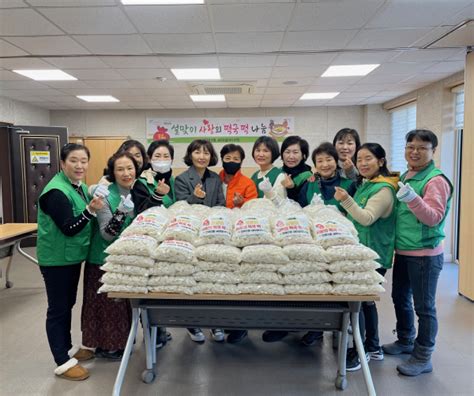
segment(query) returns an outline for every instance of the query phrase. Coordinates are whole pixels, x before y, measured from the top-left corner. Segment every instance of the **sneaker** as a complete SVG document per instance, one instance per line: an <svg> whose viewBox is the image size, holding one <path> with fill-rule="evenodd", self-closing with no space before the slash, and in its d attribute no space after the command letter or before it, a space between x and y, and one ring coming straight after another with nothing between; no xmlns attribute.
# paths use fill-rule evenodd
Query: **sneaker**
<svg viewBox="0 0 474 396"><path fill-rule="evenodd" d="M246 330L231 330L228 335L227 338L227 343L229 343L233 344L241 342L248 334L248 331Z"/></svg>
<svg viewBox="0 0 474 396"><path fill-rule="evenodd" d="M281 340L287 336L289 332L287 331L272 331L266 330L262 335L262 340L265 342L276 342Z"/></svg>
<svg viewBox="0 0 474 396"><path fill-rule="evenodd" d="M388 344L383 344L382 348L384 352L385 353L389 355L410 354L413 352L414 348L414 344L412 343L402 343L401 341L397 340L395 342Z"/></svg>
<svg viewBox="0 0 474 396"><path fill-rule="evenodd" d="M349 348L347 352L346 363L346 371L351 372L361 369L361 363L358 354L357 350L354 348ZM370 357L368 353L366 351L366 361L368 362L370 361Z"/></svg>
<svg viewBox="0 0 474 396"><path fill-rule="evenodd" d="M318 341L323 339L323 332L321 331L308 331L301 339L301 343L306 346L311 346L315 345Z"/></svg>
<svg viewBox="0 0 474 396"><path fill-rule="evenodd" d="M214 341L219 342L223 342L225 339L225 334L223 329L211 329L210 332L212 337Z"/></svg>
<svg viewBox="0 0 474 396"><path fill-rule="evenodd" d="M162 348L163 347L167 344L168 341L172 340L172 337L170 333L166 331L166 328L158 328L157 334L156 347L158 349Z"/></svg>
<svg viewBox="0 0 474 396"><path fill-rule="evenodd" d="M119 350L110 351L99 348L96 348L96 351L95 356L98 358L102 358L110 360L121 360L124 352L124 350L118 349Z"/></svg>
<svg viewBox="0 0 474 396"><path fill-rule="evenodd" d="M384 359L384 353L381 347L378 350L374 351L368 351L369 357L370 355L370 360L379 361L385 360Z"/></svg>
<svg viewBox="0 0 474 396"><path fill-rule="evenodd" d="M193 340L195 342L199 342L201 343L205 341L205 336L201 329L199 328L188 328L188 333L192 341Z"/></svg>

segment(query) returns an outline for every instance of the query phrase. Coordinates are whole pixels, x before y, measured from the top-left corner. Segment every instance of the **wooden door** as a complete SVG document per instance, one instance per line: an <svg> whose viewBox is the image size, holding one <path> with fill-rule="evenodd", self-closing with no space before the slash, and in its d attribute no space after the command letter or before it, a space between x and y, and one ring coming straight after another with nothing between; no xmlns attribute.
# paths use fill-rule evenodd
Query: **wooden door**
<svg viewBox="0 0 474 396"><path fill-rule="evenodd" d="M121 138L114 137L114 138L92 138L85 137L83 140L85 146L90 150L91 156L85 182L89 185L97 183L104 174L104 169L106 168L108 159L113 155L124 141L127 140L125 137Z"/></svg>

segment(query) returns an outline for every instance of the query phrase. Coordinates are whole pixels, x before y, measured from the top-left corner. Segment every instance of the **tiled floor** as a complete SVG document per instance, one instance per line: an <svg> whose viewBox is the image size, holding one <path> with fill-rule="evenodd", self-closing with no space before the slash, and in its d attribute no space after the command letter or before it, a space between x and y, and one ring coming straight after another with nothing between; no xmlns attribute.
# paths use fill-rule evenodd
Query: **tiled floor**
<svg viewBox="0 0 474 396"><path fill-rule="evenodd" d="M298 334L289 336L285 341L273 344L265 344L260 340L261 332L251 332L249 338L239 345L217 344L209 340L203 345L193 344L182 329L172 329L173 339L158 355L158 377L155 383L148 385L141 382L140 375L144 367L144 352L140 337L131 359L122 393L124 395L161 395L165 396L188 395L224 396L231 395L273 395L366 395L366 390L361 371L348 374L348 388L343 392L336 390L333 385L336 372L335 352L331 345L331 335L327 333L323 342L311 348L302 347L298 342ZM53 374L55 366L49 351L44 326L46 307L46 296L40 274L36 266L17 256L10 275L15 287L4 290L4 278L0 287L0 395L20 396L25 395L111 395L119 363L97 360L86 364L92 376L84 382L75 383L56 378ZM474 308L472 303L457 294L457 265L447 264L443 270L438 290L438 311L440 322L437 349L433 358L434 372L414 378L398 376L394 367L404 358L386 357L384 361L372 361L370 366L378 395L388 396L417 395L441 396L454 395L474 395ZM381 342L393 341L394 313L390 297L390 272L389 270L387 289L379 305L380 329ZM80 302L74 309L73 339L80 343ZM0 260L0 265L5 268L6 260ZM78 302L83 298L80 291Z"/></svg>

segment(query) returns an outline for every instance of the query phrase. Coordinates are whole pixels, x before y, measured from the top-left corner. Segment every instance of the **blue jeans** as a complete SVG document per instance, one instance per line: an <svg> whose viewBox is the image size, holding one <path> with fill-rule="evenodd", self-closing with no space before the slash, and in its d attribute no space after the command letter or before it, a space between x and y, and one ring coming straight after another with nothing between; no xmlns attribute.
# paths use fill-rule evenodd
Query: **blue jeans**
<svg viewBox="0 0 474 396"><path fill-rule="evenodd" d="M438 280L443 264L443 254L436 256L425 256L419 257L405 256L396 254L393 269L392 297L395 309L397 323L396 327L398 338L402 343L415 343L414 355L418 354L420 359L429 359L434 349L436 336L438 329L438 323L436 314L435 299ZM415 311L418 318L418 334L416 337L416 330L414 324L414 313ZM414 303L414 310L413 306L412 299Z"/></svg>

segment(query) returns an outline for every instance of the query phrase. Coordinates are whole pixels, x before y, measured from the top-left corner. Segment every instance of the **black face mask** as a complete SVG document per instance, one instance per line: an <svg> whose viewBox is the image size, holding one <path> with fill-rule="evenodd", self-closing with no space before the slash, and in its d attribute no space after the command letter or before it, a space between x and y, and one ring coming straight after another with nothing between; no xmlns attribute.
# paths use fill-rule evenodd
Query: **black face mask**
<svg viewBox="0 0 474 396"><path fill-rule="evenodd" d="M223 168L226 174L233 175L234 175L239 171L241 167L241 163L231 162L223 162Z"/></svg>

